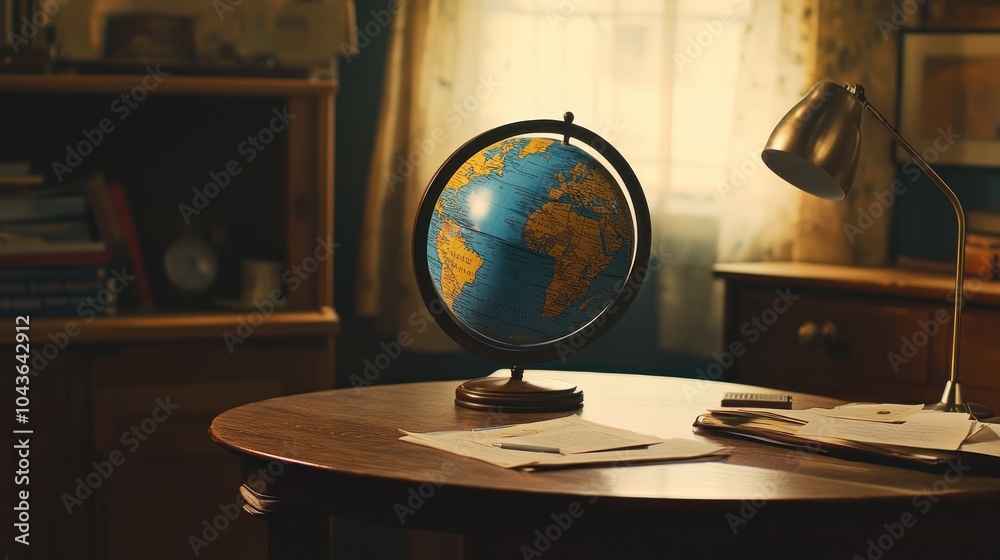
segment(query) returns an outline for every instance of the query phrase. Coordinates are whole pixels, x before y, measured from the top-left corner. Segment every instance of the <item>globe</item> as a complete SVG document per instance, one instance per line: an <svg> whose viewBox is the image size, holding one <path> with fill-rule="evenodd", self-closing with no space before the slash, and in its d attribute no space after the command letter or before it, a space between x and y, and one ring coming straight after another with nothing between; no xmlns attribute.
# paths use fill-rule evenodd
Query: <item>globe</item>
<svg viewBox="0 0 1000 560"><path fill-rule="evenodd" d="M548 138L530 137L500 141L476 153L453 175L437 201L427 237L427 260L437 295L470 333L488 342L503 346L540 345L564 338L590 322L606 308L621 289L631 265L635 243L635 232L627 199L610 174L597 160L579 147Z"/></svg>
<svg viewBox="0 0 1000 560"><path fill-rule="evenodd" d="M414 235L414 263L421 294L443 329L463 346L481 355L511 364L518 378L520 365L564 357L581 349L606 332L629 304L649 254L649 216L637 179L621 155L597 135L572 123L570 113L564 121L528 121L499 127L474 138L448 158L429 185L419 209ZM574 137L592 148L589 152L569 140ZM610 163L614 173L598 157Z"/></svg>

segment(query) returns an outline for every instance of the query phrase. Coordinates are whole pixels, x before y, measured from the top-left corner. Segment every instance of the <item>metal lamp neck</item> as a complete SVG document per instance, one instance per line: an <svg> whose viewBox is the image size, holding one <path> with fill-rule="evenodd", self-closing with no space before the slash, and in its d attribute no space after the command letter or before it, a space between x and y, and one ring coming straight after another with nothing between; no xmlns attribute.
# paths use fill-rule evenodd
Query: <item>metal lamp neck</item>
<svg viewBox="0 0 1000 560"><path fill-rule="evenodd" d="M926 161L887 121L865 98L863 88L859 83L853 86L845 85L846 89L856 97L866 110L874 116L887 130L918 166L949 200L956 214L958 229L954 300L954 306L951 356L949 380L938 408L944 410L968 411L968 407L958 381L962 309L964 305L964 282L966 231L966 216L960 201L954 192Z"/></svg>

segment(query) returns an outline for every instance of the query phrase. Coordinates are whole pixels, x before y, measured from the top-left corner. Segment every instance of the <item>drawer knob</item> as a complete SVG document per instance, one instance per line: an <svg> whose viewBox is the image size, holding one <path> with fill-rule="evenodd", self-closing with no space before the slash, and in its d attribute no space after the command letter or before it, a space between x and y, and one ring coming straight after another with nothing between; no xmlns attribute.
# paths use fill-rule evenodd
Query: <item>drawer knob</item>
<svg viewBox="0 0 1000 560"><path fill-rule="evenodd" d="M833 322L829 321L824 322L821 327L812 321L806 321L799 326L797 333L798 344L802 347L808 347L818 343L822 340L829 346L832 347L838 343L838 330L836 326Z"/></svg>
<svg viewBox="0 0 1000 560"><path fill-rule="evenodd" d="M836 325L832 322L828 321L823 324L821 331L823 339L829 344L827 345L833 345L838 342L838 331Z"/></svg>
<svg viewBox="0 0 1000 560"><path fill-rule="evenodd" d="M813 345L818 341L820 332L818 327L814 321L806 321L799 326L797 333L797 339L800 347L809 347Z"/></svg>

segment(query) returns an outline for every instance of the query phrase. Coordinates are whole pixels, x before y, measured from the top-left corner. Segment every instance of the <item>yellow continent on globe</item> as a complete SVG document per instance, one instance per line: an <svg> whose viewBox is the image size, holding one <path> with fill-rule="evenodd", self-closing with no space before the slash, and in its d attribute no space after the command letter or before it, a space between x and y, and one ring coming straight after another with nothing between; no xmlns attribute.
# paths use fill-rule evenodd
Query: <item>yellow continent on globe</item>
<svg viewBox="0 0 1000 560"><path fill-rule="evenodd" d="M524 158L530 155L538 153L539 154L544 154L548 148L553 142L553 140L546 138L531 138L525 146L521 150L518 155L519 158Z"/></svg>
<svg viewBox="0 0 1000 560"><path fill-rule="evenodd" d="M457 191L468 185L474 179L494 173L502 176L506 153L514 147L512 142L504 145L501 152L493 155L488 159L483 151L475 155L463 164L455 174L450 178L435 207L436 211L443 213L444 209L440 201L448 188Z"/></svg>
<svg viewBox="0 0 1000 560"><path fill-rule="evenodd" d="M523 231L523 236L529 248L554 258L553 278L546 290L546 296L543 306L542 317L556 317L571 305L574 300L587 294L591 280L611 263L612 257L604 252L601 246L599 223L573 212L568 203L550 202L531 215Z"/></svg>
<svg viewBox="0 0 1000 560"><path fill-rule="evenodd" d="M447 220L442 223L442 227L436 239L437 254L442 268L440 285L441 284L442 296L449 307L454 307L454 302L461 292L465 285L475 281L476 274L484 261L477 253L466 245L466 238L461 232L459 224L452 220Z"/></svg>
<svg viewBox="0 0 1000 560"><path fill-rule="evenodd" d="M600 220L591 219L573 211L570 202L549 202L530 215L521 235L530 249L554 257L553 279L547 289L542 315L547 318L556 317L569 307L575 299L585 296L589 291L591 281L611 263L613 254L627 241L631 226L630 217L623 212L624 204L618 204L617 213L611 206L618 198L610 188L609 177L580 162L571 171L572 180L567 181L562 172L555 175L559 185L550 189L549 200L558 201L565 195L575 202L600 215ZM581 311L589 302L589 298L580 305Z"/></svg>

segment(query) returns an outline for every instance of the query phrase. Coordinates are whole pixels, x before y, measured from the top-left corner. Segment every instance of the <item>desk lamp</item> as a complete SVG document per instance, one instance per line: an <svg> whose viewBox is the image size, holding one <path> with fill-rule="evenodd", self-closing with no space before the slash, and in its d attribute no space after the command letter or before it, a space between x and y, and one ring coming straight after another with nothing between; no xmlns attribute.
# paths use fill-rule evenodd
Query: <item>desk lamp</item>
<svg viewBox="0 0 1000 560"><path fill-rule="evenodd" d="M870 112L890 133L919 167L945 195L951 203L957 216L958 234L955 279L954 319L951 344L950 376L939 403L927 406L934 410L953 412L974 412L979 417L993 414L976 405L972 407L966 402L958 376L962 308L964 303L964 271L966 228L965 214L959 200L952 190L919 154L886 120L867 100L862 85L842 85L826 81L816 84L801 101L792 108L775 127L762 153L762 159L773 172L801 190L824 199L838 201L843 200L851 188L858 166L861 150L861 121L863 110Z"/></svg>

